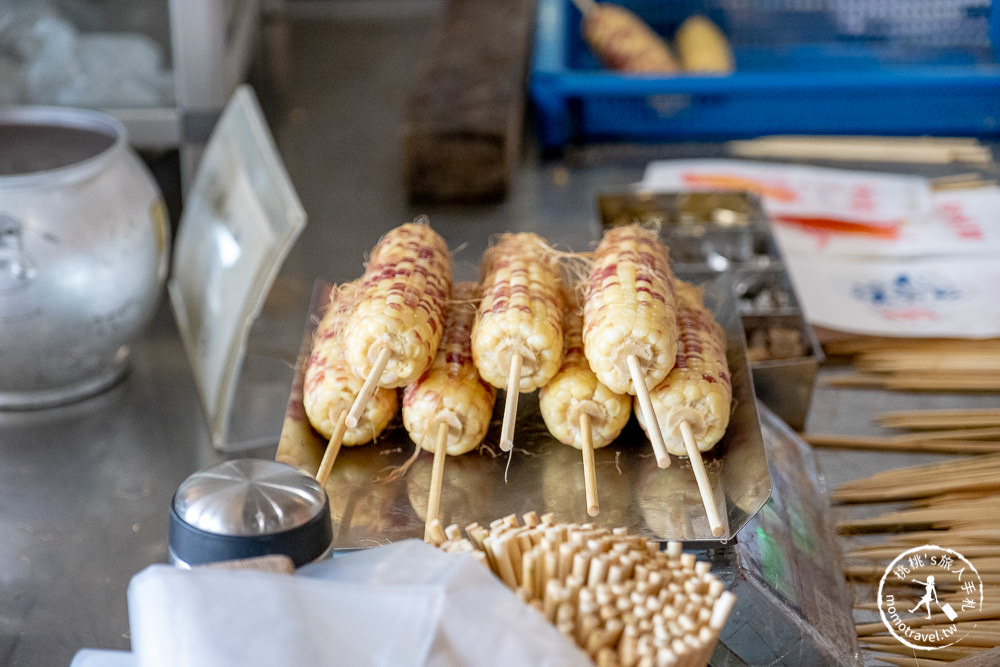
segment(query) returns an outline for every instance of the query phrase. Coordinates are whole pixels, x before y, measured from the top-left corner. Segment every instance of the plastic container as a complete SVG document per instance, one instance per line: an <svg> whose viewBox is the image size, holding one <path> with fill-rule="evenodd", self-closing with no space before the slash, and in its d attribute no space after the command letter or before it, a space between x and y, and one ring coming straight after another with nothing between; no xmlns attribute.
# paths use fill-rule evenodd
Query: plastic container
<svg viewBox="0 0 1000 667"><path fill-rule="evenodd" d="M748 137L769 134L991 135L1000 134L1000 70L994 48L1000 22L988 3L925 0L902 2L825 2L746 0L723 7L709 3L643 0L623 0L619 3L633 10L660 34L669 37L686 16L698 12L710 17L728 35L736 60L736 73L723 76L678 75L640 76L617 73L601 66L580 36L580 13L570 0L539 0L536 38L529 84L541 143L546 149L599 140L663 140L685 136L712 139Z"/></svg>

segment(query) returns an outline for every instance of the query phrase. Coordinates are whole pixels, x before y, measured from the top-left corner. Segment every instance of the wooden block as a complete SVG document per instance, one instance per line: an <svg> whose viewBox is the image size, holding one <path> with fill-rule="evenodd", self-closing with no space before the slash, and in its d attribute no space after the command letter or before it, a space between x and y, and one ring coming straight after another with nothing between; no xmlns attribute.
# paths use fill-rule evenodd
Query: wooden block
<svg viewBox="0 0 1000 667"><path fill-rule="evenodd" d="M506 195L520 151L526 93L526 80L532 43L535 8L535 0L449 0L445 8L442 31L437 45L430 57L429 68L419 81L408 103L404 139L405 178L411 200L450 203L472 203L501 199Z"/></svg>

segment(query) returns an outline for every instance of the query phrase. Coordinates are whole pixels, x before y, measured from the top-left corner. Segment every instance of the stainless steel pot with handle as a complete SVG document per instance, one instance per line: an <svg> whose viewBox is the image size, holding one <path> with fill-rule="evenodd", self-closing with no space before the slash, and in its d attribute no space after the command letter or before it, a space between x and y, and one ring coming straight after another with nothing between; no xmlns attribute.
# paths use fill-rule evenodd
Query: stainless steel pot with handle
<svg viewBox="0 0 1000 667"><path fill-rule="evenodd" d="M129 348L148 323L157 307L167 273L170 237L163 198L155 180L128 144L125 129L117 119L101 112L61 107L0 107L0 409L38 408L69 402L99 392L121 378L128 366Z"/></svg>

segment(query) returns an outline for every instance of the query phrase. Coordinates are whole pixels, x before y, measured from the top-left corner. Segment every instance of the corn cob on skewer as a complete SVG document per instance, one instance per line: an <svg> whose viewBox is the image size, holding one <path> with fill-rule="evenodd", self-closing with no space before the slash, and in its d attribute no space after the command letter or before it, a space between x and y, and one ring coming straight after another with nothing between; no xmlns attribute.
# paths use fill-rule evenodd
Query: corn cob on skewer
<svg viewBox="0 0 1000 667"><path fill-rule="evenodd" d="M353 374L345 359L343 329L353 306L354 294L358 286L356 282L332 287L329 302L315 333L309 361L306 368L303 384L303 407L312 427L329 441L316 477L323 485L342 445L352 446L366 444L383 431L397 410L398 404L397 392L392 389L378 389L366 403L358 423L352 428L346 427L346 416L362 386L362 380Z"/></svg>
<svg viewBox="0 0 1000 667"><path fill-rule="evenodd" d="M631 398L627 395L614 393L598 380L592 371L584 355L582 331L583 326L582 305L578 299L568 295L565 299L567 306L563 325L565 346L562 366L556 376L539 391L539 406L543 420L551 434L562 443L581 449L583 458L588 514L595 517L600 511L594 466L594 449L605 446L614 440L624 427L631 415Z"/></svg>
<svg viewBox="0 0 1000 667"><path fill-rule="evenodd" d="M401 387L415 380L432 362L442 334L444 304L448 297L451 283L451 262L446 243L429 225L415 222L403 224L389 231L375 247L361 282L358 303L345 327L347 361L356 375L366 380L347 418L347 425L352 427L375 387Z"/></svg>
<svg viewBox="0 0 1000 667"><path fill-rule="evenodd" d="M558 372L563 350L561 278L554 254L541 236L530 233L504 234L485 254L482 269L481 300L472 336L472 351L474 362L481 376L493 386L507 390L500 445L505 452L513 446L513 425L519 392L531 392L545 384Z"/></svg>
<svg viewBox="0 0 1000 667"><path fill-rule="evenodd" d="M669 46L652 28L630 10L613 3L598 3L593 0L574 0L583 15L581 28L583 36L593 52L607 67L619 71L637 73L673 73L679 71L680 67Z"/></svg>
<svg viewBox="0 0 1000 667"><path fill-rule="evenodd" d="M651 390L651 398L659 429L664 434L667 450L676 455L686 455L690 458L714 534L721 534L723 529L701 454L715 445L723 436L729 423L732 391L726 355L724 332L703 303L701 290L683 281L677 281L675 287L678 304L679 342L676 365L665 380ZM640 412L639 420L644 429L648 424Z"/></svg>
<svg viewBox="0 0 1000 667"><path fill-rule="evenodd" d="M446 307L443 336L431 366L404 391L402 412L404 427L418 445L434 454L430 489L425 523L438 518L446 454L460 455L474 449L486 435L492 415L497 389L481 379L472 359L471 346L471 333L475 322L478 303L478 283L465 281L457 283L452 287L452 298Z"/></svg>
<svg viewBox="0 0 1000 667"><path fill-rule="evenodd" d="M444 333L433 363L417 381L407 386L403 394L402 414L404 426L414 441L427 451L436 452L437 423L443 422L448 426L446 452L453 456L463 454L475 448L487 434L497 391L493 386L481 379L472 359L471 346L471 332L475 321L478 302L478 285L474 282L459 282L452 288L452 298L446 309Z"/></svg>
<svg viewBox="0 0 1000 667"><path fill-rule="evenodd" d="M638 225L627 225L606 230L595 253L594 261L587 280L584 305L584 349L589 365L599 380L615 392L636 395L642 411L654 426L648 432L659 466L664 468L670 465L669 456L652 414L648 389L663 380L674 365L677 349L677 329L674 278L669 265L668 250L659 240L657 234Z"/></svg>

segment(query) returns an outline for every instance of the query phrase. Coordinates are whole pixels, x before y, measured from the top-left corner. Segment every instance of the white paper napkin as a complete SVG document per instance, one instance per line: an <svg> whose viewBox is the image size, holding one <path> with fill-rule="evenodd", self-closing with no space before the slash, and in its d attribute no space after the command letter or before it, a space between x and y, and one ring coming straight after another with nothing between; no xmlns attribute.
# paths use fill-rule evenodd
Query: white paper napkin
<svg viewBox="0 0 1000 667"><path fill-rule="evenodd" d="M220 667L228 665L247 667L283 665L424 665L443 606L444 592L438 587L420 586L374 587L357 583L324 581L262 572L215 570L184 570L162 565L149 567L132 579L128 593L132 648L140 667Z"/></svg>
<svg viewBox="0 0 1000 667"><path fill-rule="evenodd" d="M470 555L445 553L418 540L411 540L348 554L300 568L293 576L249 570L198 569L184 570L165 565L152 565L133 577L128 590L128 599L132 653L84 650L77 654L71 667L269 667L280 665L311 665L472 667L498 664L563 667L592 665L587 656Z"/></svg>
<svg viewBox="0 0 1000 667"><path fill-rule="evenodd" d="M562 635L537 611L524 603L483 565L466 554L447 554L418 540L409 540L378 548L375 552L360 552L307 566L298 571L304 577L321 577L328 580L364 581L374 586L392 586L419 584L441 587L445 594L445 603L427 664L436 666L519 665L562 667L592 664L584 652Z"/></svg>

